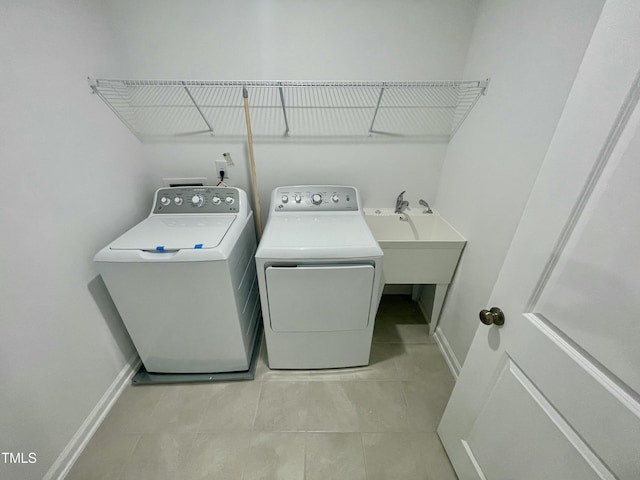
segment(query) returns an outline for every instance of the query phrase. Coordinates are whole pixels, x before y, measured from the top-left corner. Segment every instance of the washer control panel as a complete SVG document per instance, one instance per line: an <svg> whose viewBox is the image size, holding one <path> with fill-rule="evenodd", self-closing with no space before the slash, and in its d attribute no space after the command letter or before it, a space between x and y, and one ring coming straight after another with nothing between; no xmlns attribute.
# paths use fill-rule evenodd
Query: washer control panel
<svg viewBox="0 0 640 480"><path fill-rule="evenodd" d="M234 188L224 187L202 186L204 187L169 187L160 189L156 192L156 196L152 214L206 213L237 213L239 210L239 195L238 190Z"/></svg>
<svg viewBox="0 0 640 480"><path fill-rule="evenodd" d="M357 193L355 187L335 186L295 186L293 187L280 187L276 189L273 199L274 207L275 211L279 212L286 211L358 211Z"/></svg>

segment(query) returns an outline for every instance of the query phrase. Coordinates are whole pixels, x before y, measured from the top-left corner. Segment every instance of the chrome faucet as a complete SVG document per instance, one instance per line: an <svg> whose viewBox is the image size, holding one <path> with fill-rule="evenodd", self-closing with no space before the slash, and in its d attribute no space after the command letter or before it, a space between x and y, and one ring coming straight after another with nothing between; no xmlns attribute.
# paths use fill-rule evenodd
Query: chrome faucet
<svg viewBox="0 0 640 480"><path fill-rule="evenodd" d="M422 199L420 199L419 202L420 205L425 207L426 209L422 212L425 214L432 214L433 212L432 210L426 201Z"/></svg>
<svg viewBox="0 0 640 480"><path fill-rule="evenodd" d="M409 202L404 200L403 196L406 191L402 191L398 196L396 200L396 204L395 208L394 213L399 214L400 214L409 206Z"/></svg>

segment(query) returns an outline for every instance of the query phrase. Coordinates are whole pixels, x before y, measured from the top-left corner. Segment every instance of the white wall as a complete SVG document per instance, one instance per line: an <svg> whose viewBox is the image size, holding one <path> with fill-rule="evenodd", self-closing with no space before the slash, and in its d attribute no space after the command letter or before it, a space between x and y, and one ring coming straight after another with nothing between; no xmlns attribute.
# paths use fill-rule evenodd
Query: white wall
<svg viewBox="0 0 640 480"><path fill-rule="evenodd" d="M121 126L88 87L85 77L96 74L108 75L117 65L116 50L99 2L29 0L17 2L3 2L0 6L0 63L3 67L3 81L0 93L0 202L0 238L0 452L35 452L36 464L8 465L0 457L0 478L13 480L42 478L135 352L91 261L96 251L147 214L151 190L139 143Z"/></svg>
<svg viewBox="0 0 640 480"><path fill-rule="evenodd" d="M199 1L168 2L115 0L112 4L112 15L124 61L121 69L110 73L130 78L265 80L337 80L404 81L461 79L477 4L476 0L383 1L379 0L329 0L323 1L295 0ZM360 188L366 206L392 206L399 191L406 190L410 203L416 204L419 198L434 200L446 145L385 143L319 144L300 142L262 142L256 140L255 152L262 209L267 209L270 191L278 185L308 183L352 184ZM163 176L205 175L215 180L214 161L229 150L238 166L231 170L230 184L248 189L250 184L245 171L248 160L245 143L227 144L212 143L204 145L144 145L145 157L154 164L158 185Z"/></svg>
<svg viewBox="0 0 640 480"><path fill-rule="evenodd" d="M480 101L448 147L435 207L466 237L468 241L440 318L440 332L451 349L456 362L463 363L479 322L477 313L485 307L542 161L548 147L564 104L603 4L601 0L567 0L560 2L552 0L485 0L480 3L478 19L473 33L464 76L471 78L491 77L488 95Z"/></svg>
<svg viewBox="0 0 640 480"><path fill-rule="evenodd" d="M385 0L216 0L192 0L173 2L111 0L113 23L117 30L117 40L124 56L121 73L135 77L238 80L247 79L338 80L433 80L457 78L461 75L477 4L477 0L403 0L392 2Z"/></svg>
<svg viewBox="0 0 640 480"><path fill-rule="evenodd" d="M300 184L345 184L358 186L362 202L367 207L394 207L396 196L403 190L407 191L404 197L413 206L418 206L418 200L434 198L447 144L416 145L412 144L378 144L374 147L361 144L342 144L335 145L323 143L311 144L282 145L277 143L258 143L254 147L262 216L265 222L269 203L270 193L276 186ZM222 152L230 152L235 165L228 169L229 184L243 188L250 192L251 185L246 144L199 144L148 144L144 146L144 154L148 162L154 165L154 178L161 182L162 178L207 177L211 183L216 179L215 160L223 160Z"/></svg>

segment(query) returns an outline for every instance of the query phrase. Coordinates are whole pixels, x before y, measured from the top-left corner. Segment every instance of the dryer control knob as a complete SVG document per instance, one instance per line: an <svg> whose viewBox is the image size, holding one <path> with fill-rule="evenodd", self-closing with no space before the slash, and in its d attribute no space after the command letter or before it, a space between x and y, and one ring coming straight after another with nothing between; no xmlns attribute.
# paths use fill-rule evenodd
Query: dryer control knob
<svg viewBox="0 0 640 480"><path fill-rule="evenodd" d="M339 199L339 196L336 194L334 194L331 198L332 202L334 203L338 203Z"/></svg>
<svg viewBox="0 0 640 480"><path fill-rule="evenodd" d="M301 197L300 195L296 195L294 196L294 200L296 203L300 203L301 201Z"/></svg>
<svg viewBox="0 0 640 480"><path fill-rule="evenodd" d="M322 202L322 195L320 194L313 194L311 197L312 203L315 205L320 205Z"/></svg>
<svg viewBox="0 0 640 480"><path fill-rule="evenodd" d="M235 201L234 197L228 196L225 198L225 202L230 205L232 205Z"/></svg>
<svg viewBox="0 0 640 480"><path fill-rule="evenodd" d="M168 206L171 202L171 201L168 197L164 196L162 198L161 196L160 203L164 206Z"/></svg>
<svg viewBox="0 0 640 480"><path fill-rule="evenodd" d="M219 205L221 204L221 200L220 197L216 196L215 195L212 199L212 203L215 205Z"/></svg>
<svg viewBox="0 0 640 480"><path fill-rule="evenodd" d="M191 200L191 204L196 207L200 207L203 205L204 201L204 199L202 195L201 194L197 194L193 196Z"/></svg>
<svg viewBox="0 0 640 480"><path fill-rule="evenodd" d="M284 203L287 203L288 201L289 200L287 195L283 195L281 200L283 204Z"/></svg>
<svg viewBox="0 0 640 480"><path fill-rule="evenodd" d="M175 197L174 199L174 203L177 205L182 205L183 202L183 198L181 197Z"/></svg>

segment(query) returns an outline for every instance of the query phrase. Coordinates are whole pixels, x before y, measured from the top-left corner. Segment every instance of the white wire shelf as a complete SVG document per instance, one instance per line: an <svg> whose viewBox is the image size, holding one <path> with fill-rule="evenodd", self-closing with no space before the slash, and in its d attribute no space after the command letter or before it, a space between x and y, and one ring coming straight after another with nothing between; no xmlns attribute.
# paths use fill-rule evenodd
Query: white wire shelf
<svg viewBox="0 0 640 480"><path fill-rule="evenodd" d="M177 140L185 141L218 138L245 138L246 134L242 90L245 86L248 91L253 138L352 139L367 137L420 139L443 142L450 140L488 86L488 81L402 82L304 82L282 81L207 81L90 79L89 83L92 89L142 142Z"/></svg>

